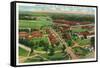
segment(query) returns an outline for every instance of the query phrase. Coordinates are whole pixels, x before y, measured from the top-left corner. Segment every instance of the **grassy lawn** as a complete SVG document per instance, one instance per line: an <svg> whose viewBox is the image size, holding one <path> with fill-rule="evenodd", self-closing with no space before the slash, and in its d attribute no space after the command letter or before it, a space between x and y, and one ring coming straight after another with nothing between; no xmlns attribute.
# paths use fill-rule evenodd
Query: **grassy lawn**
<svg viewBox="0 0 100 68"><path fill-rule="evenodd" d="M19 56L27 56L28 55L28 51L25 50L19 47Z"/></svg>
<svg viewBox="0 0 100 68"><path fill-rule="evenodd" d="M56 51L62 51L63 46L61 45L57 46L57 44L54 49Z"/></svg>
<svg viewBox="0 0 100 68"><path fill-rule="evenodd" d="M37 62L44 61L43 58L42 58L38 56L36 57L29 58L24 62L26 63L33 62Z"/></svg>
<svg viewBox="0 0 100 68"><path fill-rule="evenodd" d="M71 31L73 32L80 32L89 31L87 29L77 28L76 28Z"/></svg>
<svg viewBox="0 0 100 68"><path fill-rule="evenodd" d="M88 49L79 47L74 47L73 49L74 53L80 56L86 56L90 51Z"/></svg>
<svg viewBox="0 0 100 68"><path fill-rule="evenodd" d="M48 45L49 45L48 38L46 37L42 37L38 38L31 38L33 39L29 41L36 43L35 44L43 46Z"/></svg>
<svg viewBox="0 0 100 68"><path fill-rule="evenodd" d="M48 56L48 59L53 61L56 60L64 60L68 59L68 55L67 57L65 57L64 53L58 52L53 55L51 56Z"/></svg>
<svg viewBox="0 0 100 68"><path fill-rule="evenodd" d="M38 51L43 51L44 47L39 47L35 49Z"/></svg>
<svg viewBox="0 0 100 68"><path fill-rule="evenodd" d="M46 58L51 61L60 60L65 60L69 59L67 55L66 57L65 54L60 52L55 52L54 55L44 54L42 54L40 55Z"/></svg>
<svg viewBox="0 0 100 68"><path fill-rule="evenodd" d="M37 62L50 61L63 60L68 60L69 59L67 55L66 57L65 54L60 52L56 52L55 54L51 56L47 54L39 54L39 56L33 57L29 59L28 58L25 62L27 63L28 62Z"/></svg>
<svg viewBox="0 0 100 68"><path fill-rule="evenodd" d="M91 43L90 40L91 39L81 39L83 40L80 39L75 40L79 43L78 44L83 46L88 45Z"/></svg>
<svg viewBox="0 0 100 68"><path fill-rule="evenodd" d="M19 27L22 28L28 28L39 29L44 26L48 26L52 24L52 22L51 21L47 21L43 19L44 20L19 20Z"/></svg>

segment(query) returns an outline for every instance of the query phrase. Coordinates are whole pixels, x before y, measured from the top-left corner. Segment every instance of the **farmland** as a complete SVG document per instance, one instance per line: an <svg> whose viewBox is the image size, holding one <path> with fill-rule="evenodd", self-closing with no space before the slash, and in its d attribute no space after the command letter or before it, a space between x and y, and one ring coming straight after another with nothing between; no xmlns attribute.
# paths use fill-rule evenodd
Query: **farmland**
<svg viewBox="0 0 100 68"><path fill-rule="evenodd" d="M50 61L65 60L83 59L87 58L89 57L85 57L91 53L93 55L93 54L95 50L94 47L95 49L94 41L95 41L94 37L95 39L94 22L95 20L93 15L89 15L83 14L82 15L78 14L72 14L54 13L43 13L29 12L19 13L19 57L23 57L26 59L20 58L24 60L22 62L21 60L18 62L23 63L46 61ZM95 57L91 57L93 58Z"/></svg>

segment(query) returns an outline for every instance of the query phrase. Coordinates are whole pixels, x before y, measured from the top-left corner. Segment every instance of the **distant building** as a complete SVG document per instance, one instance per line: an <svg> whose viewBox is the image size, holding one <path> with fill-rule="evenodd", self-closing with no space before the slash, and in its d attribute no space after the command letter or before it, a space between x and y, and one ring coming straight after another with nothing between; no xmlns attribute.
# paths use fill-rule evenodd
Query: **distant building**
<svg viewBox="0 0 100 68"><path fill-rule="evenodd" d="M94 32L92 33L91 33L87 31L83 32L79 32L78 35L81 39L81 37L87 38L90 38L95 36Z"/></svg>
<svg viewBox="0 0 100 68"><path fill-rule="evenodd" d="M94 28L94 26L81 26L81 28L85 29L89 29L89 30Z"/></svg>
<svg viewBox="0 0 100 68"><path fill-rule="evenodd" d="M81 22L73 21L69 21L62 19L58 19L53 21L55 23L63 24L72 25L84 25L91 24L91 22Z"/></svg>

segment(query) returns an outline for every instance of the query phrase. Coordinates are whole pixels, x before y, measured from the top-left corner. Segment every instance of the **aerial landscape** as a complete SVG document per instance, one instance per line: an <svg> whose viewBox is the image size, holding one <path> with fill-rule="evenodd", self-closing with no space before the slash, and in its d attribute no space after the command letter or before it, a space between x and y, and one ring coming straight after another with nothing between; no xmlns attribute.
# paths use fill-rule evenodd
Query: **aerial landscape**
<svg viewBox="0 0 100 68"><path fill-rule="evenodd" d="M40 5L26 6L19 6L19 26L18 24L19 30L19 38L18 53L19 59L18 57L19 63L30 63L35 62L52 61L71 60L82 59L86 59L95 58L95 16L94 9L90 7L86 7L68 6L64 6L64 9L63 6L51 5L46 5L38 4Z"/></svg>

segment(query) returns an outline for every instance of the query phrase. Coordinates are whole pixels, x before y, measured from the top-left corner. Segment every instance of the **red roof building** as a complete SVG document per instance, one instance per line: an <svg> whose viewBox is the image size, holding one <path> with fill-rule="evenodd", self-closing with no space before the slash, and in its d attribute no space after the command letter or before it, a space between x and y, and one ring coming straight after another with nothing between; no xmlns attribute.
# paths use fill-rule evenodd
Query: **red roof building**
<svg viewBox="0 0 100 68"><path fill-rule="evenodd" d="M83 26L80 28L87 29L91 29L95 27L93 26Z"/></svg>
<svg viewBox="0 0 100 68"><path fill-rule="evenodd" d="M42 33L38 31L33 31L35 32L31 32L33 33L31 34L33 38L36 37L42 37Z"/></svg>
<svg viewBox="0 0 100 68"><path fill-rule="evenodd" d="M56 38L53 34L49 34L49 36L48 36L51 43L54 44L58 41L57 40Z"/></svg>
<svg viewBox="0 0 100 68"><path fill-rule="evenodd" d="M79 32L79 35L87 35L91 34L87 31L83 32Z"/></svg>
<svg viewBox="0 0 100 68"><path fill-rule="evenodd" d="M26 32L19 32L19 37L24 37L25 39L28 35L28 33Z"/></svg>
<svg viewBox="0 0 100 68"><path fill-rule="evenodd" d="M91 24L91 22L82 22L72 21L68 21L61 19L57 20L55 20L52 22L62 24L73 25L77 25L78 24L82 25Z"/></svg>

